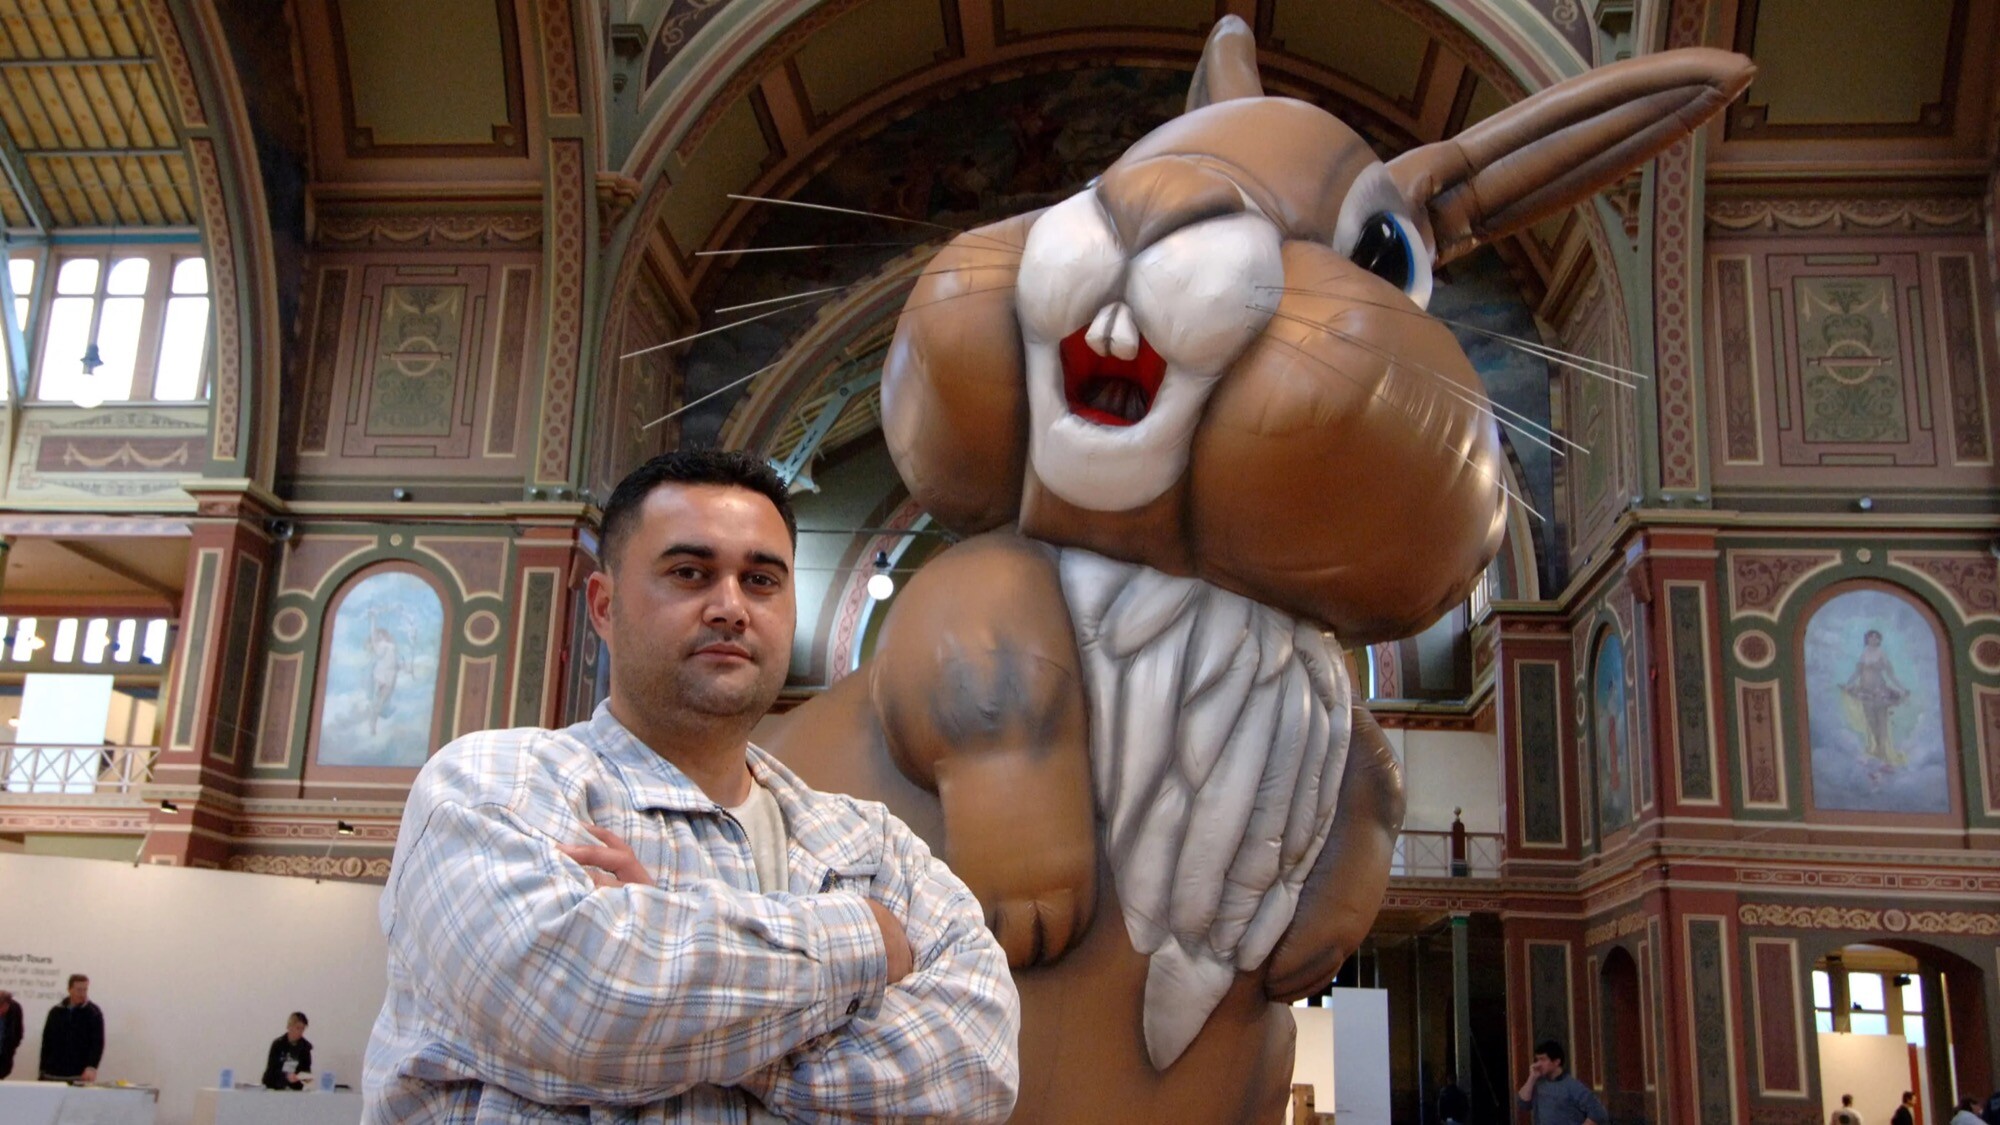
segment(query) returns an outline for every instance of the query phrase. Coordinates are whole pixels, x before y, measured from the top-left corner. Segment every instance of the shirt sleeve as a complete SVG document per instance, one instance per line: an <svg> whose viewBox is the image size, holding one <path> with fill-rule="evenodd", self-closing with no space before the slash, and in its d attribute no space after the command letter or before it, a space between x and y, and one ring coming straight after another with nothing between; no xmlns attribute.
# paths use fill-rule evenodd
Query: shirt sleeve
<svg viewBox="0 0 2000 1125"><path fill-rule="evenodd" d="M759 896L714 880L694 881L670 893L653 886L595 887L579 866L555 850L558 841L525 825L502 803L468 805L445 798L410 810L425 819L403 829L414 841L398 858L383 910L389 937L392 985L413 991L445 1065L405 1064L420 1079L477 1078L539 1103L636 1105L659 1101L700 1084L732 1085L801 1044L843 1026L857 1010L879 1004L888 969L880 934L864 901L855 895ZM586 839L578 820L573 837Z"/></svg>
<svg viewBox="0 0 2000 1125"><path fill-rule="evenodd" d="M880 1008L799 1051L743 1084L770 1109L789 1118L819 1121L906 1121L1001 1122L1011 1113L1019 1087L1020 1002L1002 950L987 927L980 904L960 880L905 825L886 815L884 860L871 893L904 922L914 952L913 971L886 991Z"/></svg>
<svg viewBox="0 0 2000 1125"><path fill-rule="evenodd" d="M105 1030L101 1011L93 1006L82 1009L86 1026L85 1042L83 1056L83 1069L94 1069L100 1065L105 1044Z"/></svg>
<svg viewBox="0 0 2000 1125"><path fill-rule="evenodd" d="M1610 1125L1610 1116L1608 1110L1594 1092L1579 1080L1578 1085L1578 1094L1579 1108L1583 1109L1587 1117L1598 1125Z"/></svg>

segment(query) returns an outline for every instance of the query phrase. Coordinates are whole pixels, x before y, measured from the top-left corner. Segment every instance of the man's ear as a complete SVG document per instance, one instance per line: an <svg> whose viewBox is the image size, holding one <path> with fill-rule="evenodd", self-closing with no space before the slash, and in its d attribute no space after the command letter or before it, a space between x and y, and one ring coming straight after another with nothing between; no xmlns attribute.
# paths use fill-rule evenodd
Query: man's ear
<svg viewBox="0 0 2000 1125"><path fill-rule="evenodd" d="M1257 65L1257 49L1253 33L1245 21L1234 15L1226 15L1212 29L1194 74L1185 105L1185 112L1191 112L1217 102L1264 96Z"/></svg>
<svg viewBox="0 0 2000 1125"><path fill-rule="evenodd" d="M1747 57L1715 49L1687 48L1623 61L1587 72L1535 94L1450 139L1414 149L1387 164L1391 176L1418 213L1427 215L1440 264L1584 200L1701 126L1749 86L1756 69Z"/></svg>
<svg viewBox="0 0 2000 1125"><path fill-rule="evenodd" d="M591 573L586 582L586 601L591 622L603 642L609 646L612 638L611 604L614 576L607 570L600 569Z"/></svg>

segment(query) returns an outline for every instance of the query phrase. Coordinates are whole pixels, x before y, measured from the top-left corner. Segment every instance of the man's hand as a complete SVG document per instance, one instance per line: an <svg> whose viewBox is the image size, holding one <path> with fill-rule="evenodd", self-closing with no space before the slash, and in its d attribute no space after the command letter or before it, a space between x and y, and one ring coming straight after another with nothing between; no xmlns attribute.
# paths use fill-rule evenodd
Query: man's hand
<svg viewBox="0 0 2000 1125"><path fill-rule="evenodd" d="M904 927L894 914L879 903L871 899L867 903L873 914L882 936L887 954L888 970L888 984L894 985L908 975L913 969L913 951Z"/></svg>
<svg viewBox="0 0 2000 1125"><path fill-rule="evenodd" d="M81 1081L87 1083L95 1082L97 1077L97 1067L86 1067L80 1076Z"/></svg>
<svg viewBox="0 0 2000 1125"><path fill-rule="evenodd" d="M629 843L607 829L592 825L585 825L586 831L601 841L601 845L558 845L558 850L584 867L587 873L597 887L615 887L625 885L654 886L653 881Z"/></svg>

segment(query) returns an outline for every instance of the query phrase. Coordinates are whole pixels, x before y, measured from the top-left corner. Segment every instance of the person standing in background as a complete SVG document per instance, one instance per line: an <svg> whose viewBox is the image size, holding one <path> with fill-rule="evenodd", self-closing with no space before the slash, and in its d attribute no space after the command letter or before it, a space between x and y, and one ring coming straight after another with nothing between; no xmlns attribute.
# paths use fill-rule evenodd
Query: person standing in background
<svg viewBox="0 0 2000 1125"><path fill-rule="evenodd" d="M11 1074L17 1049L24 1038L24 1013L20 1005L8 990L0 989L0 1080L4 1080Z"/></svg>
<svg viewBox="0 0 2000 1125"><path fill-rule="evenodd" d="M1841 1107L1833 1112L1829 1119L1829 1125L1863 1125L1861 1115L1853 1109L1853 1095L1844 1093L1841 1097Z"/></svg>
<svg viewBox="0 0 2000 1125"><path fill-rule="evenodd" d="M40 1050L39 1076L42 1080L95 1082L105 1043L102 1009L88 999L89 977L73 973L68 980L68 993L64 1001L51 1008L45 1021Z"/></svg>
<svg viewBox="0 0 2000 1125"><path fill-rule="evenodd" d="M1915 1125L1914 1108L1916 1097L1914 1092L1906 1091L1902 1094L1899 1106L1892 1115L1891 1125Z"/></svg>
<svg viewBox="0 0 2000 1125"><path fill-rule="evenodd" d="M312 1043L303 1036L309 1022L303 1012L292 1012L288 1019L286 1032L272 1041L267 1058L267 1064L262 1077L263 1086L275 1090L304 1090L304 1079L312 1070Z"/></svg>

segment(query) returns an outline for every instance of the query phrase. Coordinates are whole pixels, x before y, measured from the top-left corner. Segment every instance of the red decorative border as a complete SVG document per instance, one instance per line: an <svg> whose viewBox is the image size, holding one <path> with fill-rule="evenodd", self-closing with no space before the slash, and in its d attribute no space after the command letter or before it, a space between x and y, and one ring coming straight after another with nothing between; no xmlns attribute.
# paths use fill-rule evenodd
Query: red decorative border
<svg viewBox="0 0 2000 1125"><path fill-rule="evenodd" d="M542 0L541 9L547 101L551 115L575 115L581 112L577 76L577 65L571 7L568 0Z"/></svg>
<svg viewBox="0 0 2000 1125"><path fill-rule="evenodd" d="M157 56L172 82L180 107L183 126L202 127L208 123L191 70L186 52L170 11L163 0L144 0L146 16L154 35Z"/></svg>
<svg viewBox="0 0 2000 1125"><path fill-rule="evenodd" d="M585 257L585 193L583 146L581 140L554 140L550 146L551 205L550 210L550 329L543 394L543 410L536 478L543 481L563 481L570 469L570 436L580 358Z"/></svg>
<svg viewBox="0 0 2000 1125"><path fill-rule="evenodd" d="M1677 141L1656 160L1654 229L1656 394L1658 399L1660 478L1663 489L1697 489L1700 477L1696 459L1696 409L1692 348L1693 320L1691 302L1696 226L1693 204L1695 193L1695 144L1693 136ZM1700 45L1707 6L1705 0L1682 0L1674 5L1667 47L1676 48Z"/></svg>
<svg viewBox="0 0 2000 1125"><path fill-rule="evenodd" d="M188 146L197 181L204 231L208 246L216 332L212 458L219 461L233 461L238 453L241 365L241 325L235 245L224 199L214 141L206 138L189 138Z"/></svg>

